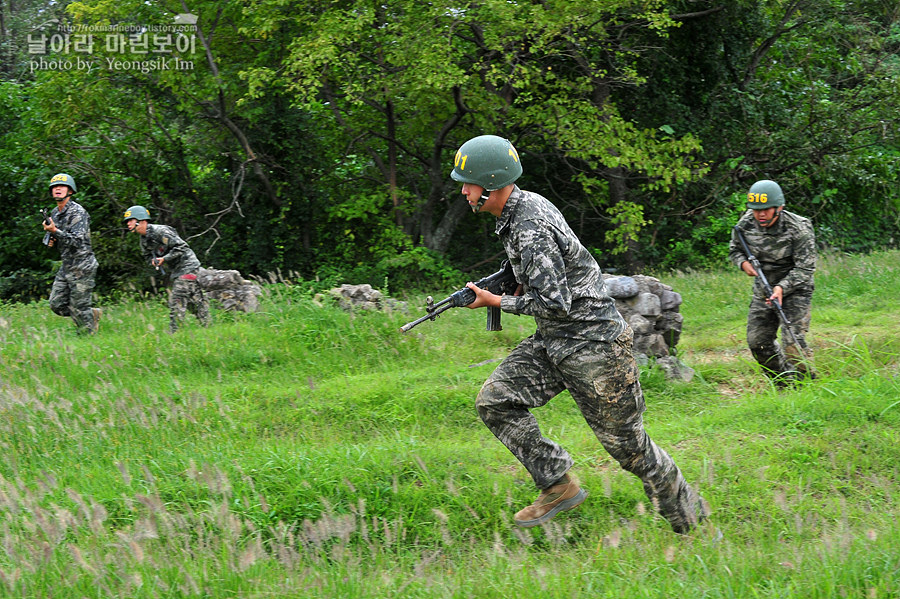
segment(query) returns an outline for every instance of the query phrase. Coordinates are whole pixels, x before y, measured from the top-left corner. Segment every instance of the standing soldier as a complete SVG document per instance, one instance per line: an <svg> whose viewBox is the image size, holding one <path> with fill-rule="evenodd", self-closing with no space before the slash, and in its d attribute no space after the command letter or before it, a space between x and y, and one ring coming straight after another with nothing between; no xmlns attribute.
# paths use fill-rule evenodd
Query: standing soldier
<svg viewBox="0 0 900 599"><path fill-rule="evenodd" d="M540 491L537 501L515 514L514 521L523 528L543 524L560 512L580 506L587 494L570 471L574 461L565 449L543 436L531 410L544 405L567 388L599 442L621 466L641 479L648 498L677 533L688 533L710 513L707 504L686 481L672 458L649 438L643 426L644 399L632 350L633 334L606 291L600 268L589 251L582 245L557 208L539 194L522 190L514 183L523 172L517 152L508 140L490 134L469 139L457 152L451 177L462 184L462 192L474 212L486 212L497 217L496 229L521 288L513 295L497 295L468 283L477 298L468 308L497 307L508 313L534 316L538 331L520 343L491 374L477 396L476 407L483 422L526 468Z"/></svg>
<svg viewBox="0 0 900 599"><path fill-rule="evenodd" d="M92 249L90 230L90 215L81 205L73 200L72 196L77 190L74 179L69 174L61 173L52 177L49 185L51 194L57 204L43 224L43 228L50 237L46 244L59 246L62 264L53 281L49 302L52 311L61 316L72 317L79 332L96 333L102 310L92 307L92 292L94 288L98 264Z"/></svg>
<svg viewBox="0 0 900 599"><path fill-rule="evenodd" d="M817 252L812 224L808 219L784 210L785 202L783 191L775 181L761 180L752 184L747 197L747 211L739 220L735 228L741 231L750 250L759 261L764 275L771 285L773 294L767 294L762 283L741 244L736 231L732 233L729 256L731 262L751 277L757 277L754 283L747 322L747 342L752 354L763 370L779 386L787 385L804 375L815 379L815 372L810 362L811 352L804 335L809 331ZM771 304L777 301L782 305L785 316L791 324L789 333L782 330L783 350L776 340L780 322L778 314Z"/></svg>
<svg viewBox="0 0 900 599"><path fill-rule="evenodd" d="M149 224L150 214L145 207L138 205L129 208L124 214L123 219L129 231L137 232L141 236L140 245L143 256L164 276L168 275L173 282L169 300L170 316L170 333L175 333L189 308L203 326L209 326L211 319L208 302L197 280L200 263L195 254L185 241L180 238L174 229L168 226Z"/></svg>

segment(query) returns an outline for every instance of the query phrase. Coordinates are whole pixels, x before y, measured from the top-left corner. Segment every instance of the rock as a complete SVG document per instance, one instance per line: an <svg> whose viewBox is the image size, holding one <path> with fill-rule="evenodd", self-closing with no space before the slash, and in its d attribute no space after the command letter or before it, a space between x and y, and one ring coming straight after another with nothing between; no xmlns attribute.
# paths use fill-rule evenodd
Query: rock
<svg viewBox="0 0 900 599"><path fill-rule="evenodd" d="M259 308L259 297L262 293L261 287L257 284L245 280L237 270L221 270L201 268L198 273L198 283L209 300L218 302L222 310L231 311L256 312Z"/></svg>
<svg viewBox="0 0 900 599"><path fill-rule="evenodd" d="M673 356L666 356L656 360L656 365L663 369L668 380L677 380L683 382L690 382L695 372L694 370Z"/></svg>
<svg viewBox="0 0 900 599"><path fill-rule="evenodd" d="M634 352L657 358L668 356L670 349L662 335L655 333L651 333L647 335L635 336L634 343Z"/></svg>
<svg viewBox="0 0 900 599"><path fill-rule="evenodd" d="M646 317L651 317L655 320L661 313L661 304L659 296L649 292L643 292L632 298L625 299L624 302L635 312Z"/></svg>
<svg viewBox="0 0 900 599"><path fill-rule="evenodd" d="M332 288L324 294L316 294L313 300L322 306L327 300L337 305L341 308L348 311L360 310L369 311L407 311L406 303L386 296L380 291L372 288L369 284L354 285L350 284L343 284L338 288Z"/></svg>
<svg viewBox="0 0 900 599"><path fill-rule="evenodd" d="M654 359L664 368L668 379L689 380L693 375L693 371L674 358L683 325L683 316L678 312L683 298L669 286L648 275L617 276L604 273L603 277L609 295L615 299L617 309L634 331L634 356L639 365L649 365Z"/></svg>
<svg viewBox="0 0 900 599"><path fill-rule="evenodd" d="M626 320L633 330L636 337L646 335L650 333L654 330L654 325L651 321L639 314L635 313L628 317Z"/></svg>
<svg viewBox="0 0 900 599"><path fill-rule="evenodd" d="M668 311L675 310L682 304L682 298L679 293L669 290L663 290L659 293L660 303L660 307L662 311Z"/></svg>
<svg viewBox="0 0 900 599"><path fill-rule="evenodd" d="M624 276L606 279L607 291L610 296L616 299L623 299L632 297L638 294L639 291L637 282L631 277Z"/></svg>
<svg viewBox="0 0 900 599"><path fill-rule="evenodd" d="M655 331L663 336L667 344L670 348L674 348L679 342L683 324L683 315L677 312L671 311L667 311L662 313L656 321Z"/></svg>

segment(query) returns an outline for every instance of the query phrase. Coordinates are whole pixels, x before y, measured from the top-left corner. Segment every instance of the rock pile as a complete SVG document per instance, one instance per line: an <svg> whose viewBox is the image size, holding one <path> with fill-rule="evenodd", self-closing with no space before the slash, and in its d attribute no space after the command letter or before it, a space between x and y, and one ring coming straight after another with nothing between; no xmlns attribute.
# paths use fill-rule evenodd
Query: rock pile
<svg viewBox="0 0 900 599"><path fill-rule="evenodd" d="M198 283L208 299L217 301L223 310L254 312L259 308L259 297L262 293L262 289L258 284L245 280L237 270L218 270L201 268L198 273Z"/></svg>
<svg viewBox="0 0 900 599"><path fill-rule="evenodd" d="M639 363L646 365L650 358L655 358L655 363L666 372L667 377L689 381L694 371L675 358L676 348L682 330L683 318L679 311L682 300L681 295L673 290L671 286L662 283L656 278L644 275L626 276L603 274L608 293L615 299L617 308L634 332L634 354Z"/></svg>
<svg viewBox="0 0 900 599"><path fill-rule="evenodd" d="M328 301L333 302L341 308L350 311L356 310L381 311L398 311L407 312L406 302L399 301L384 295L378 290L367 284L354 285L350 284L343 284L338 288L332 288L324 294L316 294L313 299L321 305Z"/></svg>

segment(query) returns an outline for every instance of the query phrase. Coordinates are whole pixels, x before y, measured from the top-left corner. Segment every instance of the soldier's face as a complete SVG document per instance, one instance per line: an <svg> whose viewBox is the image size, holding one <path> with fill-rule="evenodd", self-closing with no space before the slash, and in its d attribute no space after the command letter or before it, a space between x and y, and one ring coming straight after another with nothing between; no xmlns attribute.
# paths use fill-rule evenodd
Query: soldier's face
<svg viewBox="0 0 900 599"><path fill-rule="evenodd" d="M139 221L133 218L126 221L126 227L129 231L138 233L141 235L145 235L148 221L145 220Z"/></svg>
<svg viewBox="0 0 900 599"><path fill-rule="evenodd" d="M56 201L60 201L65 198L69 190L68 186L64 185L56 185L51 188L51 195Z"/></svg>
<svg viewBox="0 0 900 599"><path fill-rule="evenodd" d="M776 222L782 208L783 207L771 207L766 209L754 210L752 211L758 225L762 227L770 227Z"/></svg>
<svg viewBox="0 0 900 599"><path fill-rule="evenodd" d="M479 201L484 190L481 186L470 183L464 183L462 187L462 192L473 211Z"/></svg>

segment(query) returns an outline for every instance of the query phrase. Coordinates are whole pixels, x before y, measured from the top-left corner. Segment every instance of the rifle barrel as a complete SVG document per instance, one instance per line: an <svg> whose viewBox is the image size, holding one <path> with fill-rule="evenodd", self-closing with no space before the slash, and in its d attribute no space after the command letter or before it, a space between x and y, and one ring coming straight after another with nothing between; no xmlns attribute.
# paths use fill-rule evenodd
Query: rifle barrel
<svg viewBox="0 0 900 599"><path fill-rule="evenodd" d="M401 332L406 332L421 323L427 320L433 320L441 313L453 307L446 302L449 300L443 300L435 306L440 306L423 316L411 322L404 325L400 328Z"/></svg>

